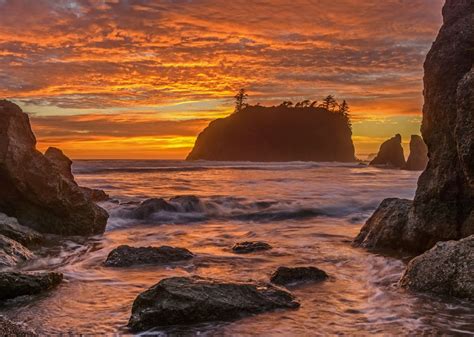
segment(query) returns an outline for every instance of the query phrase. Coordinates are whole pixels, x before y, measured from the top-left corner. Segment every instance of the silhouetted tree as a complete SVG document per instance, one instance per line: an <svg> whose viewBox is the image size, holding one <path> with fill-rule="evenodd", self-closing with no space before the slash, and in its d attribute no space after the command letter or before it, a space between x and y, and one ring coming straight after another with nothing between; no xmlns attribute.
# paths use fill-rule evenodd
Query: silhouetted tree
<svg viewBox="0 0 474 337"><path fill-rule="evenodd" d="M323 103L319 106L326 109L327 110L331 111L335 111L335 110L338 105L337 101L336 101L332 95L328 95L323 101Z"/></svg>
<svg viewBox="0 0 474 337"><path fill-rule="evenodd" d="M302 100L304 101L300 102L300 106L303 107L308 107L310 104L310 100Z"/></svg>
<svg viewBox="0 0 474 337"><path fill-rule="evenodd" d="M291 101L285 101L281 103L280 106L286 107L288 108L294 105L293 104Z"/></svg>
<svg viewBox="0 0 474 337"><path fill-rule="evenodd" d="M235 100L235 111L236 113L241 111L241 110L247 106L248 105L244 102L247 100L248 96L245 89L241 88L238 93L234 96Z"/></svg>
<svg viewBox="0 0 474 337"><path fill-rule="evenodd" d="M352 125L350 115L350 110L349 106L346 101L347 100L343 100L342 104L339 107L339 113L344 117L346 121L348 126L352 129Z"/></svg>
<svg viewBox="0 0 474 337"><path fill-rule="evenodd" d="M310 107L315 107L317 105L318 101L317 100L313 101L310 105Z"/></svg>

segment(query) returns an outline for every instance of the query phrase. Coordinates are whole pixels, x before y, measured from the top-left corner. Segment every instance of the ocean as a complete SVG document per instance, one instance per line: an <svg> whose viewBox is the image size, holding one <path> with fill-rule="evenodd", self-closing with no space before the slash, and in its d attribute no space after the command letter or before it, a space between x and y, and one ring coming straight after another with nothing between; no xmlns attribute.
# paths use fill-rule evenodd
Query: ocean
<svg viewBox="0 0 474 337"><path fill-rule="evenodd" d="M389 335L474 334L474 305L464 301L410 293L397 287L397 282L404 270L409 256L391 257L371 253L350 244L360 228L384 198L395 197L413 199L419 172L373 168L358 164L298 162L282 163L151 161L75 161L72 169L80 185L106 190L112 200L99 204L111 214L105 234L88 239L76 237L62 239L54 245L41 248L38 259L24 266L25 270L54 270L63 272L65 281L55 290L36 297L32 303L21 298L13 300L0 308L0 313L26 322L41 334L68 333L77 334L128 333L126 326L135 296L165 277L197 275L231 281L268 281L271 273L281 266L315 266L326 271L330 276L327 281L289 288L301 304L300 309L271 312L230 322L218 322L189 326L176 326L153 330L154 335L246 336ZM151 266L121 269L104 267L103 262L111 250L121 244L136 246L152 246L169 245L187 248L197 255L193 260L165 267ZM193 208L173 200L177 211L154 213L142 220L131 219L128 211L147 198L162 198L168 200L177 196L196 196L199 202ZM236 255L230 250L234 243L248 240L263 240L275 247L268 251L245 255Z"/></svg>

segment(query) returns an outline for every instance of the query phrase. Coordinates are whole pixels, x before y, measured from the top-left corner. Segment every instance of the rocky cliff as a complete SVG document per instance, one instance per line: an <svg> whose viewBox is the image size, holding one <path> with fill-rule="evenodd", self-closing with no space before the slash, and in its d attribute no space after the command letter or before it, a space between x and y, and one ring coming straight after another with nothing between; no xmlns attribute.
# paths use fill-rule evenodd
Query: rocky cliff
<svg viewBox="0 0 474 337"><path fill-rule="evenodd" d="M349 162L355 160L353 143L351 137L352 133L347 121L343 115L320 108L299 108L250 106L237 113L227 117L213 121L198 137L194 147L186 160L257 161L334 161Z"/></svg>
<svg viewBox="0 0 474 337"><path fill-rule="evenodd" d="M386 141L381 145L378 153L376 157L371 161L369 165L376 166L383 166L391 168L401 168L405 166L405 160L404 153L402 145L402 139L400 134L398 134Z"/></svg>
<svg viewBox="0 0 474 337"><path fill-rule="evenodd" d="M36 150L36 140L30 125L28 115L22 112L16 104L5 100L0 100L0 211L10 216L17 218L21 224L42 232L61 234L88 235L100 233L104 231L108 216L105 210L94 204L75 183L64 177L52 161Z"/></svg>
<svg viewBox="0 0 474 337"><path fill-rule="evenodd" d="M426 168L428 161L428 150L426 145L421 137L417 135L412 135L410 142L410 153L405 166L404 167L405 170L418 171L422 171Z"/></svg>

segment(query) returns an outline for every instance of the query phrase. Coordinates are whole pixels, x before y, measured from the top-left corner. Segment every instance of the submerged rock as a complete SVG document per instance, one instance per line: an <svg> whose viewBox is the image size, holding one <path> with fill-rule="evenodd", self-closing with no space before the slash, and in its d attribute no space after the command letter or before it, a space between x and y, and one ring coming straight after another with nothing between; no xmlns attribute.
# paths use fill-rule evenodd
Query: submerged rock
<svg viewBox="0 0 474 337"><path fill-rule="evenodd" d="M18 242L11 239L5 236L0 234L0 267L11 267L16 265L19 263L29 260L34 257L34 254L27 248Z"/></svg>
<svg viewBox="0 0 474 337"><path fill-rule="evenodd" d="M421 171L425 169L427 165L428 161L428 150L426 145L421 137L417 135L412 135L410 142L410 153L405 166L404 167L405 170Z"/></svg>
<svg viewBox="0 0 474 337"><path fill-rule="evenodd" d="M144 201L137 207L129 212L128 216L135 219L144 220L150 217L154 213L162 211L172 212L176 212L179 210L173 205L161 198L152 198Z"/></svg>
<svg viewBox="0 0 474 337"><path fill-rule="evenodd" d="M351 137L352 133L347 120L343 115L321 108L312 107L302 108L249 106L227 117L212 121L199 135L192 150L186 160L254 161L332 161L355 162L354 147Z"/></svg>
<svg viewBox="0 0 474 337"><path fill-rule="evenodd" d="M61 273L53 272L35 273L13 272L0 272L0 300L11 299L20 296L37 294L51 289L61 283L63 276Z"/></svg>
<svg viewBox="0 0 474 337"><path fill-rule="evenodd" d="M280 267L271 275L271 282L278 285L286 285L300 283L313 282L317 282L322 281L328 278L328 275L322 270L315 267Z"/></svg>
<svg viewBox="0 0 474 337"><path fill-rule="evenodd" d="M170 199L170 203L174 204L184 212L204 212L205 207L202 202L199 198L193 195L189 195L187 196L177 196Z"/></svg>
<svg viewBox="0 0 474 337"><path fill-rule="evenodd" d="M111 267L127 267L135 265L148 265L163 264L181 261L188 260L194 257L194 254L187 249L167 246L155 247L132 247L125 245L123 245L116 248L110 252L105 262L105 265Z"/></svg>
<svg viewBox="0 0 474 337"><path fill-rule="evenodd" d="M430 292L443 295L447 295L470 299L474 300L474 234L468 237L458 241L439 242L430 250L410 261L406 270L400 281L401 286L411 290Z"/></svg>
<svg viewBox="0 0 474 337"><path fill-rule="evenodd" d="M106 211L96 205L84 195L78 186L67 179L61 174L57 166L35 148L36 140L31 128L28 116L15 104L5 100L0 100L0 187L0 211L10 216L17 218L20 224L30 227L41 232L60 234L86 235L102 233L104 231L108 216Z"/></svg>
<svg viewBox="0 0 474 337"><path fill-rule="evenodd" d="M246 241L244 242L236 243L232 248L233 252L236 253L241 254L252 253L252 252L268 250L272 249L271 245L265 242L259 241Z"/></svg>
<svg viewBox="0 0 474 337"><path fill-rule="evenodd" d="M398 134L393 137L382 144L376 157L371 161L369 165L378 166L385 166L393 168L401 168L405 166L405 159L402 145L401 144L402 139L400 134Z"/></svg>
<svg viewBox="0 0 474 337"><path fill-rule="evenodd" d="M37 336L35 332L31 330L23 324L17 323L12 321L8 319L3 316L0 316L0 336L21 337L33 337Z"/></svg>
<svg viewBox="0 0 474 337"><path fill-rule="evenodd" d="M222 321L233 320L247 316L277 309L291 309L299 307L293 296L288 292L268 284L250 283L232 283L197 277L174 277L164 279L138 296L133 303L132 312L128 325L132 331L142 331L156 327L180 324L190 324L214 321Z"/></svg>
<svg viewBox="0 0 474 337"><path fill-rule="evenodd" d="M383 250L387 249L400 250L411 250L418 242L412 242L411 238L416 236L410 233L407 226L409 219L409 214L413 203L411 200L394 198L390 198L382 201L374 213L367 221L354 241L354 245L374 250Z"/></svg>
<svg viewBox="0 0 474 337"><path fill-rule="evenodd" d="M17 219L10 217L0 212L0 234L5 236L22 244L27 246L33 244L37 244L43 240L43 236L39 233L30 228L23 226L18 223Z"/></svg>

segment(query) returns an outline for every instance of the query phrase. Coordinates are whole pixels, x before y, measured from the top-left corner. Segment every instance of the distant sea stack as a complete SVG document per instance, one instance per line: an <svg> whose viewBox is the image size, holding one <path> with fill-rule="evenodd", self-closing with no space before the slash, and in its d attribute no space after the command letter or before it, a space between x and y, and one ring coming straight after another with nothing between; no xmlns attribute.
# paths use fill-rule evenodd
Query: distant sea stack
<svg viewBox="0 0 474 337"><path fill-rule="evenodd" d="M318 107L311 107L295 108L284 106L271 107L255 106L249 106L225 118L214 120L200 133L192 150L186 160L239 161L259 161L266 162L275 161L279 162L290 161L327 161L350 162L355 161L354 146L351 138L352 134L350 126L343 114Z"/></svg>
<svg viewBox="0 0 474 337"><path fill-rule="evenodd" d="M418 135L412 135L410 142L410 153L405 166L404 169L414 171L422 171L426 168L428 161L428 151L427 147L422 138Z"/></svg>
<svg viewBox="0 0 474 337"><path fill-rule="evenodd" d="M404 153L402 145L402 139L400 134L398 134L386 141L382 144L378 153L376 157L371 161L369 165L376 166L383 166L391 168L401 168L405 166L405 160Z"/></svg>

